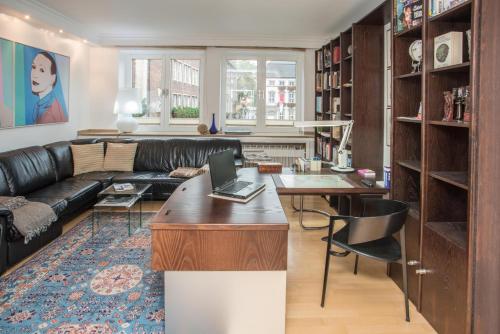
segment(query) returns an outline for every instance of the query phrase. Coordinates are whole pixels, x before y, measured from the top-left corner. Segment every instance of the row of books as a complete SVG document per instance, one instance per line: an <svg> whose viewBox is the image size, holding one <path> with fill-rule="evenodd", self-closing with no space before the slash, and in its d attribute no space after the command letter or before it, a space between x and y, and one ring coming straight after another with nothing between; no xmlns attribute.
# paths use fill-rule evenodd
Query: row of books
<svg viewBox="0 0 500 334"><path fill-rule="evenodd" d="M322 73L316 73L315 82L316 91L319 92L330 89L333 87L335 88L339 88L340 86L340 73L338 72L326 72Z"/></svg>
<svg viewBox="0 0 500 334"><path fill-rule="evenodd" d="M434 16L444 12L467 1L468 0L429 0L429 16Z"/></svg>
<svg viewBox="0 0 500 334"><path fill-rule="evenodd" d="M316 149L317 153L321 156L323 161L324 160L331 161L332 157L332 143L323 139L322 137L318 137L317 139L316 137Z"/></svg>
<svg viewBox="0 0 500 334"><path fill-rule="evenodd" d="M318 50L316 54L316 70L318 71L322 71L323 69L324 60L323 56L323 52L322 50Z"/></svg>
<svg viewBox="0 0 500 334"><path fill-rule="evenodd" d="M316 69L317 71L321 71L325 68L330 68L332 64L332 53L329 49L325 49L317 52L316 55L317 59L316 60ZM336 64L340 63L341 57L340 47L337 46L333 48L333 63Z"/></svg>

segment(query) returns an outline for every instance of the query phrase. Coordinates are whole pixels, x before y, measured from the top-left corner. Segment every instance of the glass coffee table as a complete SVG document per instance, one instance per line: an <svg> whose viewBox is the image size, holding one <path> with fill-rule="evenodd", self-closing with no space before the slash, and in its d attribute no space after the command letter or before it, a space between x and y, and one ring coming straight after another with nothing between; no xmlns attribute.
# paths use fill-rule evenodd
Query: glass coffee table
<svg viewBox="0 0 500 334"><path fill-rule="evenodd" d="M110 209L119 208L127 210L128 214L128 235L131 236L131 209L139 202L140 209L139 222L140 227L142 227L142 204L145 193L153 186L150 184L132 184L132 189L119 191L115 189L115 183L102 191L98 195L98 197L105 197L94 205L92 215L92 237L94 237L94 226L99 224L99 213Z"/></svg>

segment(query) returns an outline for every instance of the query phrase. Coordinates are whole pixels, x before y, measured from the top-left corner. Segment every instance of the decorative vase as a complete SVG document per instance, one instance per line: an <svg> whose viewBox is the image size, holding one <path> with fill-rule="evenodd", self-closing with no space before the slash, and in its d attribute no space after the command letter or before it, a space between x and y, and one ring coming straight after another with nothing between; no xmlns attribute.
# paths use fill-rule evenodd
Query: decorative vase
<svg viewBox="0 0 500 334"><path fill-rule="evenodd" d="M213 113L212 116L212 122L211 126L209 130L210 134L215 134L219 131L218 130L215 123L215 113Z"/></svg>

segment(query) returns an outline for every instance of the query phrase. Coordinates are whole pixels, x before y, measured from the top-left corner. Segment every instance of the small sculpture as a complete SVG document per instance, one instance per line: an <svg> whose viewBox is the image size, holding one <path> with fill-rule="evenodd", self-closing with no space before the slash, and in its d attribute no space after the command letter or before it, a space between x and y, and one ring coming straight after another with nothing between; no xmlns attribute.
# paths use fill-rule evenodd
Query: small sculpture
<svg viewBox="0 0 500 334"><path fill-rule="evenodd" d="M210 135L209 130L207 125L202 123L198 125L197 130L200 135Z"/></svg>
<svg viewBox="0 0 500 334"><path fill-rule="evenodd" d="M445 91L443 94L444 98L444 114L443 121L449 121L447 122L453 121L454 115L454 106L455 98L453 93L449 91Z"/></svg>

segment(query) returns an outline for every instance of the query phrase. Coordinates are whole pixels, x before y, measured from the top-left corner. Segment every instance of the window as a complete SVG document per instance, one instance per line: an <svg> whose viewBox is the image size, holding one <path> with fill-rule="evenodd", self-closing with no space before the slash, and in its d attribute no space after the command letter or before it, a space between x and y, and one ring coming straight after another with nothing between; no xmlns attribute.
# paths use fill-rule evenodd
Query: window
<svg viewBox="0 0 500 334"><path fill-rule="evenodd" d="M160 124L163 105L162 86L162 73L163 63L161 59L132 59L132 88L138 88L140 93L142 109L140 113L133 116L140 118L140 124Z"/></svg>
<svg viewBox="0 0 500 334"><path fill-rule="evenodd" d="M288 52L277 55L254 52L242 52L234 57L232 53L239 53L229 51L222 68L223 86L222 96L223 126L253 126L255 131L270 131L277 126L292 128L295 120L302 119L302 115L299 111L300 106L301 88L300 84L303 62L303 54Z"/></svg>
<svg viewBox="0 0 500 334"><path fill-rule="evenodd" d="M157 55L151 55L141 51L123 53L122 60L125 65L123 86L138 88L140 93L142 108L141 112L135 115L138 119L140 124L157 126L159 130L174 125L197 125L200 120L200 105L202 89L199 84L202 71L202 61L203 53L198 51L179 52L175 50L171 51L158 51Z"/></svg>
<svg viewBox="0 0 500 334"><path fill-rule="evenodd" d="M275 103L276 93L274 90L269 90L268 93L268 104L273 104Z"/></svg>

